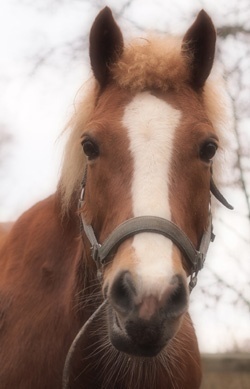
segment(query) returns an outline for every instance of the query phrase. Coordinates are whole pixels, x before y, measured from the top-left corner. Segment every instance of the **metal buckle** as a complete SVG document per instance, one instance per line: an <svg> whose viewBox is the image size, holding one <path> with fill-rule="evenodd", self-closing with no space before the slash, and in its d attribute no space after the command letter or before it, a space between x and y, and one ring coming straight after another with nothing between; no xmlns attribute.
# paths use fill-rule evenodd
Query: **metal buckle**
<svg viewBox="0 0 250 389"><path fill-rule="evenodd" d="M82 203L84 199L85 187L85 186L82 186L79 199Z"/></svg>
<svg viewBox="0 0 250 389"><path fill-rule="evenodd" d="M91 249L91 256L93 260L97 263L99 258L99 250L101 246L100 244L96 244L92 246Z"/></svg>
<svg viewBox="0 0 250 389"><path fill-rule="evenodd" d="M201 268L203 268L206 256L204 253L200 252L199 252L197 264L197 268L196 273L199 273L197 272L203 269Z"/></svg>
<svg viewBox="0 0 250 389"><path fill-rule="evenodd" d="M79 211L82 207L84 202L84 200L85 186L82 186L80 194L78 201L78 209Z"/></svg>
<svg viewBox="0 0 250 389"><path fill-rule="evenodd" d="M189 291L191 294L192 289L196 286L197 282L198 276L199 271L203 268L206 256L201 252L199 251L197 251L196 260L196 262L193 268L193 272L190 274Z"/></svg>
<svg viewBox="0 0 250 389"><path fill-rule="evenodd" d="M191 294L192 289L196 286L197 282L197 279L198 271L194 272L193 272L190 277L189 287L189 291Z"/></svg>

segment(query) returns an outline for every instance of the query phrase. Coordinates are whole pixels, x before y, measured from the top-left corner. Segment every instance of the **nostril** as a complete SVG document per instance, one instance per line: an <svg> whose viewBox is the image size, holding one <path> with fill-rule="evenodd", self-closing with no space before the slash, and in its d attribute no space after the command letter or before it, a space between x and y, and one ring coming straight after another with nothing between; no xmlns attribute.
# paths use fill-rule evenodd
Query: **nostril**
<svg viewBox="0 0 250 389"><path fill-rule="evenodd" d="M174 275L171 281L171 292L167 297L165 305L165 310L167 314L167 316L175 317L181 314L187 309L188 299L188 293L183 278L179 275Z"/></svg>
<svg viewBox="0 0 250 389"><path fill-rule="evenodd" d="M126 271L119 274L115 279L112 286L111 286L109 298L115 310L122 314L129 312L134 306L134 298L136 294L136 290L130 272Z"/></svg>

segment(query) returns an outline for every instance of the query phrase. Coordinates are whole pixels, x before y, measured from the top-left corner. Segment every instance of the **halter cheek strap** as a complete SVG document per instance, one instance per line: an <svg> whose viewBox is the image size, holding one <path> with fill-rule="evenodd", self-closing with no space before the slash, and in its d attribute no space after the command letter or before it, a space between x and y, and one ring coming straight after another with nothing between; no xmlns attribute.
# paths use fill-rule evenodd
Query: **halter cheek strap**
<svg viewBox="0 0 250 389"><path fill-rule="evenodd" d="M218 189L213 180L212 174L211 176L210 185L210 190L211 192L217 200L221 202L225 207L231 210L233 210L234 209L232 205L231 206L222 194Z"/></svg>
<svg viewBox="0 0 250 389"><path fill-rule="evenodd" d="M210 242L214 240L215 236L212 230L212 217L211 212L209 213L208 224L206 229L203 234L198 250L196 249L191 241L183 231L174 223L164 218L153 216L144 216L132 218L119 225L106 239L101 245L97 239L92 226L86 223L81 211L84 201L84 195L86 180L86 171L85 173L78 205L79 210L81 230L83 230L90 243L91 251L91 256L96 263L98 268L104 265L106 260L119 246L123 242L127 239L137 234L144 232L148 232L160 234L168 238L177 246L188 261L190 268L190 281L189 285L190 291L193 289L197 282L197 277L198 273L203 267ZM214 183L211 176L210 190L221 203L230 209L234 208L227 202Z"/></svg>

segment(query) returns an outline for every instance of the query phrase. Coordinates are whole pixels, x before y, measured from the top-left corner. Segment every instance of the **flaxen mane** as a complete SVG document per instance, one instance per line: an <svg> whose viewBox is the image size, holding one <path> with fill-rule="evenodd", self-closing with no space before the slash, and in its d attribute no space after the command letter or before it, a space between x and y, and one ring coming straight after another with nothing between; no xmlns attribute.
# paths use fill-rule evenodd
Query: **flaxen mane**
<svg viewBox="0 0 250 389"><path fill-rule="evenodd" d="M114 81L120 88L127 89L135 92L139 92L149 88L165 91L168 89L179 89L185 86L190 76L190 59L186 54L180 38L154 36L150 37L133 40L125 47L123 53L116 63L112 66L111 71L112 77ZM90 120L94 110L96 101L99 92L99 88L95 79L91 79L83 85L85 94L78 104L75 112L69 123L68 128L70 135L65 150L64 158L60 182L59 186L62 194L62 208L64 213L69 208L73 194L78 189L84 173L85 165L85 158L82 152L80 140L84 129ZM225 136L228 132L228 127L230 122L229 111L229 103L225 89L223 80L216 70L213 70L205 84L203 91L203 97L207 115L219 135L221 147L225 144Z"/></svg>

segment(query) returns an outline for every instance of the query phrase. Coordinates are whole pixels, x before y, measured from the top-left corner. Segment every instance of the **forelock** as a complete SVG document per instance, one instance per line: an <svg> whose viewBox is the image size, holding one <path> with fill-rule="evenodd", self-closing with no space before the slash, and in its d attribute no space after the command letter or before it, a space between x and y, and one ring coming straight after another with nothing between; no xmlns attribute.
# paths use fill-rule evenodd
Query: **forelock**
<svg viewBox="0 0 250 389"><path fill-rule="evenodd" d="M156 88L165 91L170 88L177 89L189 80L190 65L190 59L182 45L182 40L177 37L173 37L151 36L151 37L135 39L130 42L124 49L123 53L117 62L111 68L111 73L114 80L120 87L136 91L142 91L149 88Z"/></svg>

